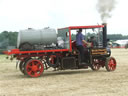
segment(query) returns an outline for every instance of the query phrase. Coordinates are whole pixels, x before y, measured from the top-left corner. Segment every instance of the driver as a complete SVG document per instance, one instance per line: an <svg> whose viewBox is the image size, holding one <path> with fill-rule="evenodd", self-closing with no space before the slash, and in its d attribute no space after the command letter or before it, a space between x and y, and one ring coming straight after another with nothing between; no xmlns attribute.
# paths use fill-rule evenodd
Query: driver
<svg viewBox="0 0 128 96"><path fill-rule="evenodd" d="M76 32L78 32L76 36L76 46L80 53L81 60L81 64L85 64L85 59L84 52L84 48L83 43L88 44L84 39L84 37L82 33L82 29L80 29Z"/></svg>

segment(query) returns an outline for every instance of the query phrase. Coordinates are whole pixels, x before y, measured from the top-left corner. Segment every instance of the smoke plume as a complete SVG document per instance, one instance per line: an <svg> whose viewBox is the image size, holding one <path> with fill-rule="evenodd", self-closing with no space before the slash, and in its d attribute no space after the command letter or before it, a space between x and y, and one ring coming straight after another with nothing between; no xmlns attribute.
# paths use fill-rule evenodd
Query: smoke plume
<svg viewBox="0 0 128 96"><path fill-rule="evenodd" d="M100 13L101 19L103 23L106 23L108 18L111 18L112 14L111 13L112 11L115 7L116 1L114 0L98 0L98 2L96 6L99 13Z"/></svg>

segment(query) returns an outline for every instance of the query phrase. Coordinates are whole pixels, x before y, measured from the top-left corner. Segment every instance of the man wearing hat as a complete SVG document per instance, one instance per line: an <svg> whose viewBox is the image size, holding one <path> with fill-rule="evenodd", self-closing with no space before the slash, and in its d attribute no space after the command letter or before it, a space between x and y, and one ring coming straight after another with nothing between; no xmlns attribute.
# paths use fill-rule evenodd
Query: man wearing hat
<svg viewBox="0 0 128 96"><path fill-rule="evenodd" d="M78 32L76 36L76 44L78 51L79 49L81 60L81 64L85 64L85 59L84 52L84 48L83 43L88 44L84 39L84 35L82 33L82 29L80 29L76 32Z"/></svg>

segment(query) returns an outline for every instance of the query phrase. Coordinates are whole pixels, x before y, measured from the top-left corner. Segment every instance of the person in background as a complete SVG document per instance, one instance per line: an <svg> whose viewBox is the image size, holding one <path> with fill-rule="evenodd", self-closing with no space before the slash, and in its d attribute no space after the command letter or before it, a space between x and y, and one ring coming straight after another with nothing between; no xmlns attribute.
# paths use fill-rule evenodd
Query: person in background
<svg viewBox="0 0 128 96"><path fill-rule="evenodd" d="M88 44L84 39L84 37L82 33L82 29L80 29L76 32L78 32L76 36L76 46L80 53L81 60L81 64L85 64L85 59L84 52L84 48L83 43Z"/></svg>
<svg viewBox="0 0 128 96"><path fill-rule="evenodd" d="M90 40L93 46L93 47L97 47L98 45L97 41L95 36L91 36Z"/></svg>

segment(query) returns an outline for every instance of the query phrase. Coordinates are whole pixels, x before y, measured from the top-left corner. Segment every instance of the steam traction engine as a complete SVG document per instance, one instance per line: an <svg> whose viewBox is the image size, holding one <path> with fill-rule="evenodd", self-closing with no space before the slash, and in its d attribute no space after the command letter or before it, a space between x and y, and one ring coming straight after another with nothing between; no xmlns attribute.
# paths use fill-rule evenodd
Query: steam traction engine
<svg viewBox="0 0 128 96"><path fill-rule="evenodd" d="M10 55L11 59L15 58L20 62L18 63L20 71L25 75L29 76L30 77L39 77L44 71L44 70L50 68L48 67L52 67L58 70L75 69L79 69L83 68L87 69L89 67L93 70L97 71L98 70L102 67L102 68L106 67L107 71L114 71L116 68L116 61L114 57L110 57L111 53L110 49L107 46L107 36L106 38L107 31L106 24L102 24L104 25L84 26L74 26L58 29L57 32L53 29L49 28L47 28L40 30L36 30L29 28L30 29L20 31L18 37L17 45L17 49L15 49L9 50L4 52L5 54ZM85 31L86 40L88 37L86 33L88 29L89 30L93 31L95 33L96 37L95 42L96 40L97 44L90 40L87 41L91 43L91 46L84 45L85 49L84 54L85 52L85 61L86 65L84 65L84 66L80 64L80 54L76 47L74 36L73 34L77 34L76 33L77 28L78 29L86 30Z"/></svg>

